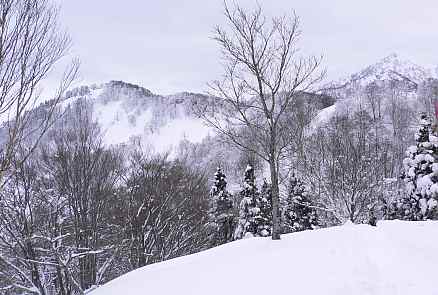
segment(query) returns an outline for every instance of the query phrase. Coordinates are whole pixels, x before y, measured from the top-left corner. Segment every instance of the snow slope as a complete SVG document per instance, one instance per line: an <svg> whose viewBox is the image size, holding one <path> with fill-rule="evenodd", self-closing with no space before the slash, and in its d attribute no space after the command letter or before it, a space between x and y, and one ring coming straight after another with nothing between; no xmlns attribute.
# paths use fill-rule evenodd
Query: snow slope
<svg viewBox="0 0 438 295"><path fill-rule="evenodd" d="M167 152L176 147L184 139L194 143L201 142L204 138L213 133L211 129L206 126L203 121L193 114L192 103L198 101L208 101L209 97L200 94L190 93L182 93L169 96L157 95L142 87L121 81L111 81L101 85L84 86L71 90L61 105L63 109L81 99L91 102L93 109L93 117L99 124L102 130L105 144L110 145L123 144L131 142L139 143L144 147L150 148L157 152Z"/></svg>
<svg viewBox="0 0 438 295"><path fill-rule="evenodd" d="M318 113L312 120L306 131L307 131L306 134L309 135L313 134L318 128L319 127L326 125L330 120L332 118L336 115L336 111L337 103L333 104L333 105L323 109L320 111Z"/></svg>
<svg viewBox="0 0 438 295"><path fill-rule="evenodd" d="M266 238L254 238L238 241L200 253L148 266L129 273L110 282L92 292L91 295L116 295L121 294L138 295L142 294L183 295L263 294L350 295L370 294L375 295L410 294L434 295L438 294L438 286L436 278L436 268L438 264L438 222L416 222L384 221L373 227L366 225L350 225L284 235L281 241L272 241Z"/></svg>

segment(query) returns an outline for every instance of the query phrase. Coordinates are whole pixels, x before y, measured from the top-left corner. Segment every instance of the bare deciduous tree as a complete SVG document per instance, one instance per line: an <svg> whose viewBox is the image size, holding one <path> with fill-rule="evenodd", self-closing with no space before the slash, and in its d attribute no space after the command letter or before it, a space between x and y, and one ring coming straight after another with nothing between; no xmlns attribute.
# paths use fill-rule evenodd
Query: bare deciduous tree
<svg viewBox="0 0 438 295"><path fill-rule="evenodd" d="M99 277L102 267L106 267L107 258L104 252L109 249L108 245L116 233L107 230L106 225L111 216L107 216L111 202L115 200L115 189L122 173L122 155L114 149L105 149L102 142L102 135L97 124L93 119L91 106L85 101L78 100L74 106L67 110L63 118L63 126L53 133L53 147L45 157L45 161L50 168L50 174L54 179L56 188L65 199L70 216L68 220L74 245L73 250L79 264L79 284L84 291L99 283Z"/></svg>
<svg viewBox="0 0 438 295"><path fill-rule="evenodd" d="M228 27L224 29L218 26L215 31L214 39L219 44L223 56L225 72L222 80L213 82L211 85L214 95L218 97L220 107L215 106L211 109L200 107L200 115L221 134L225 135L231 143L243 150L253 152L268 163L271 177L273 204L273 224L272 239L280 239L279 200L279 168L287 153L290 144L287 120L285 118L294 100L305 91L310 89L323 77L324 71L320 71L321 58L314 57L304 58L299 56L297 44L300 34L299 19L294 12L291 16L275 17L269 20L262 12L261 6L250 12L236 5L232 10L224 3L224 12Z"/></svg>
<svg viewBox="0 0 438 295"><path fill-rule="evenodd" d="M133 152L130 160L129 171L126 176L123 198L126 203L125 207L127 224L127 234L129 241L128 252L130 267L133 269L179 256L193 253L203 249L206 242L206 234L204 227L207 216L207 203L204 197L208 192L206 179L204 175L191 170L182 163L177 161L169 161L166 156L155 156L151 158L147 157L141 152Z"/></svg>
<svg viewBox="0 0 438 295"><path fill-rule="evenodd" d="M48 111L36 122L29 111L33 107L40 101L41 84L58 61L67 54L71 44L70 37L59 29L58 20L58 9L47 0L1 0L0 6L0 119L5 122L3 127L6 131L2 139L0 150L0 181L8 169L15 153L24 141L27 141L28 151L21 161L25 161L38 144L41 138L50 126L52 120L54 108L64 92L76 77L78 69L78 62L74 61L66 69L61 79L54 99L48 103Z"/></svg>
<svg viewBox="0 0 438 295"><path fill-rule="evenodd" d="M387 155L387 151L382 144L377 154L375 150L372 119L366 111L360 111L350 116L337 116L331 119L330 123L319 130L307 141L306 158L299 159L308 163L299 163L300 173L308 184L316 198L317 209L327 214L325 220L329 225L336 224L341 224L347 221L364 223L368 221L370 210L377 206L381 192L383 180L384 161Z"/></svg>
<svg viewBox="0 0 438 295"><path fill-rule="evenodd" d="M0 255L0 294L21 294L21 293L42 295L55 293L64 295L79 294L83 293L75 277L74 270L80 256L76 255L71 251L66 240L70 239L70 234L65 232L64 221L67 208L65 198L57 193L53 188L53 180L48 177L48 172L39 160L40 153L37 151L23 164L20 158L21 154L17 153L12 163L13 174L0 193Z"/></svg>

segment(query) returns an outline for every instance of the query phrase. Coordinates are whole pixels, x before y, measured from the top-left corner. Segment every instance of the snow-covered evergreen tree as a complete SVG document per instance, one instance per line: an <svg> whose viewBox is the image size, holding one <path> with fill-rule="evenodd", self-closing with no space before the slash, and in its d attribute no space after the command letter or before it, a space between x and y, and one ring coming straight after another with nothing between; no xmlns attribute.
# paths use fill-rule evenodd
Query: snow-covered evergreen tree
<svg viewBox="0 0 438 295"><path fill-rule="evenodd" d="M240 239L245 237L262 236L269 236L271 233L272 215L272 211L269 199L269 191L267 186L265 193L263 197L258 190L255 181L254 168L250 165L248 165L245 172L245 176L243 186L243 190L240 192L241 200L239 211L239 218L234 235L234 239Z"/></svg>
<svg viewBox="0 0 438 295"><path fill-rule="evenodd" d="M216 246L232 241L234 224L233 206L233 202L231 198L231 194L225 189L227 184L225 175L219 166L214 176L214 183L210 192L210 206L208 228L209 226L209 236L210 246Z"/></svg>
<svg viewBox="0 0 438 295"><path fill-rule="evenodd" d="M400 219L413 220L438 219L438 138L431 133L431 125L426 115L422 114L420 122L420 128L416 135L416 145L409 147L406 153L408 157L403 161L404 169L404 178L406 185L407 195L402 199L397 201L392 207L390 214Z"/></svg>
<svg viewBox="0 0 438 295"><path fill-rule="evenodd" d="M284 232L287 233L313 229L318 226L318 219L317 214L315 209L311 207L312 203L310 199L303 183L293 174L289 181L288 191L284 213Z"/></svg>
<svg viewBox="0 0 438 295"><path fill-rule="evenodd" d="M410 196L404 196L404 197L396 199L389 203L386 214L385 218L391 220L395 219L415 221L415 220L419 220L418 212L422 211L421 210L418 201L414 198Z"/></svg>
<svg viewBox="0 0 438 295"><path fill-rule="evenodd" d="M264 183L263 183L259 197L257 200L257 204L260 209L259 213L255 217L257 224L257 235L266 237L272 235L272 200L271 185L264 178Z"/></svg>

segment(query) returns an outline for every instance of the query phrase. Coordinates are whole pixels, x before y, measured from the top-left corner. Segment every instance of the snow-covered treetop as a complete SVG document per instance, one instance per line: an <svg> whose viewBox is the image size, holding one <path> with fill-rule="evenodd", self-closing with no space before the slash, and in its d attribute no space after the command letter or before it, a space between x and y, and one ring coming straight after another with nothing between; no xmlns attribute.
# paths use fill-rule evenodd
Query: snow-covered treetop
<svg viewBox="0 0 438 295"><path fill-rule="evenodd" d="M214 184L212 188L213 191L224 191L226 188L227 183L225 174L223 173L221 168L217 166L217 170L214 175L215 176L214 180Z"/></svg>
<svg viewBox="0 0 438 295"><path fill-rule="evenodd" d="M255 177L254 168L250 165L248 163L246 170L245 169L244 187L250 189L256 188L255 187Z"/></svg>
<svg viewBox="0 0 438 295"><path fill-rule="evenodd" d="M431 125L431 124L426 114L422 114L420 118L420 127L418 131L415 135L415 140L416 138L417 143L422 143L429 142L430 129Z"/></svg>

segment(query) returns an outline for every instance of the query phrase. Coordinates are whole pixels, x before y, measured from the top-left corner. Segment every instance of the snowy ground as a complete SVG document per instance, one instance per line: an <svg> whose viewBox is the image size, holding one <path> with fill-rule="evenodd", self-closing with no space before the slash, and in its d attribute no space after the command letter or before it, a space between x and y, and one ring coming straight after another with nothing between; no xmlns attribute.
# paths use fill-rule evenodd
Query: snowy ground
<svg viewBox="0 0 438 295"><path fill-rule="evenodd" d="M325 229L297 233L283 236L281 241L272 241L266 238L255 238L238 241L193 255L179 258L148 266L125 275L95 290L92 295L141 294L184 295L262 294L351 295L367 294L392 295L412 294L433 295L438 294L437 268L438 264L438 222L413 222L387 221L379 223L377 227L365 225L347 225Z"/></svg>

